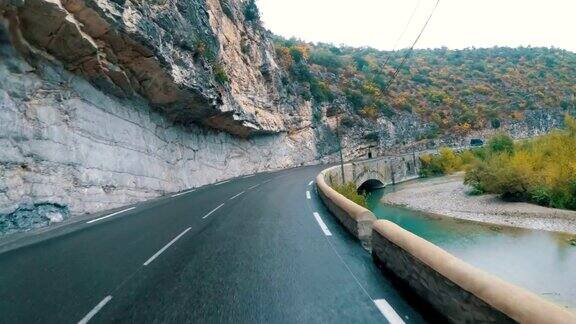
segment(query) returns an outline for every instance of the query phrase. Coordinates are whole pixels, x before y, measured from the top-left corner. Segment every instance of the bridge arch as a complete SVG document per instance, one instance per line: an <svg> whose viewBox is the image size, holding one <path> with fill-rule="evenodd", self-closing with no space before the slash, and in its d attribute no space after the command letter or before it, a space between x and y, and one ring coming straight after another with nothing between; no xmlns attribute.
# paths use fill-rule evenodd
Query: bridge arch
<svg viewBox="0 0 576 324"><path fill-rule="evenodd" d="M369 179L361 183L357 190L358 193L369 192L378 189L382 188L386 185L380 180L376 179Z"/></svg>
<svg viewBox="0 0 576 324"><path fill-rule="evenodd" d="M376 169L371 168L367 165L364 165L361 169L355 172L354 182L359 193L363 192L370 191L384 187L386 183L386 179L385 174Z"/></svg>

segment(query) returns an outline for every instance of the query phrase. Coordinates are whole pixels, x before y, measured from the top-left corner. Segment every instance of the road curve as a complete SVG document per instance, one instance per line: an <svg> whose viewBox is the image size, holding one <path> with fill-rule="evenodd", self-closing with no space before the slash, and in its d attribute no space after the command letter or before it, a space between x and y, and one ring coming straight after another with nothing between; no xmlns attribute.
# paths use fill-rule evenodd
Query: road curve
<svg viewBox="0 0 576 324"><path fill-rule="evenodd" d="M0 254L0 323L97 323L120 322L147 323L151 322L172 323L195 322L254 323L268 322L279 323L310 322L350 323L423 322L423 318L406 303L374 265L369 254L328 213L318 198L312 181L323 166L314 166L244 177L168 196L103 214L78 219L73 223L19 240L11 249Z"/></svg>

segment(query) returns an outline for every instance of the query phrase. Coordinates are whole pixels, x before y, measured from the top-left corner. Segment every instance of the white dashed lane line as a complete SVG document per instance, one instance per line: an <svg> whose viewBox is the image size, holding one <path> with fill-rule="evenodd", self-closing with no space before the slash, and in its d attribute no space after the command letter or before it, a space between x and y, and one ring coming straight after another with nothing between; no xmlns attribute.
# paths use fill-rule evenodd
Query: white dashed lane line
<svg viewBox="0 0 576 324"><path fill-rule="evenodd" d="M328 228L320 216L319 213L315 212L313 214L320 227L326 236L332 236L332 235Z"/></svg>
<svg viewBox="0 0 576 324"><path fill-rule="evenodd" d="M315 182L313 180L309 182L308 185L310 186Z"/></svg>
<svg viewBox="0 0 576 324"><path fill-rule="evenodd" d="M85 222L88 224L89 224L112 217L125 212L135 209L137 207L131 207L108 215L95 219Z"/></svg>
<svg viewBox="0 0 576 324"><path fill-rule="evenodd" d="M306 197L307 199L311 199L311 196L310 191L306 191Z"/></svg>
<svg viewBox="0 0 576 324"><path fill-rule="evenodd" d="M185 230L162 248L146 261L143 265L146 266L150 264L152 262L166 250L189 231L191 230L191 227L189 227Z"/></svg>
<svg viewBox="0 0 576 324"><path fill-rule="evenodd" d="M258 184L254 185L248 188L248 190L254 189L255 188L259 186L261 184Z"/></svg>
<svg viewBox="0 0 576 324"><path fill-rule="evenodd" d="M211 215L223 206L224 206L224 203L221 204L217 207L201 218L204 219L210 216Z"/></svg>
<svg viewBox="0 0 576 324"><path fill-rule="evenodd" d="M113 298L110 295L106 297L98 304L83 318L77 323L79 324L86 324Z"/></svg>
<svg viewBox="0 0 576 324"><path fill-rule="evenodd" d="M232 200L240 196L246 192L244 191L241 192L231 197L230 200Z"/></svg>
<svg viewBox="0 0 576 324"><path fill-rule="evenodd" d="M394 324L402 324L406 323L403 320L396 312L388 302L384 299L375 299L374 302L380 311L388 321L389 323Z"/></svg>

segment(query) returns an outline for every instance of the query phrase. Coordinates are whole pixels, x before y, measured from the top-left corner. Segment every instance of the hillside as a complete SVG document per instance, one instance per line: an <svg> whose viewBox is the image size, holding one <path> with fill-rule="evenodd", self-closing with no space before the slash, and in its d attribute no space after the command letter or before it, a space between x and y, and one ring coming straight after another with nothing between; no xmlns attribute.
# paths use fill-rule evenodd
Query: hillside
<svg viewBox="0 0 576 324"><path fill-rule="evenodd" d="M375 121L379 118L394 120L402 113L414 114L431 125L420 137L435 138L444 134L453 134L464 136L474 130L498 128L504 120L523 120L526 111L549 109L574 110L576 106L576 54L565 50L542 48L501 48L456 50L440 49L414 51L398 74L396 80L386 89L407 51L386 52L368 48L338 47L326 44L312 44L290 39L275 37L274 41L279 62L288 73L291 82L299 84L300 95L318 105L334 105L363 119Z"/></svg>

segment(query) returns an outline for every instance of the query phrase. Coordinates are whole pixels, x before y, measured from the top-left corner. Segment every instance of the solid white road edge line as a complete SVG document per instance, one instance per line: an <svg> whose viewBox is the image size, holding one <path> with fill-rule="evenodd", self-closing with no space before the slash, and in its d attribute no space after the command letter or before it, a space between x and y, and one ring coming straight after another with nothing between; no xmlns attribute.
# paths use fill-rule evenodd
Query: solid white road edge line
<svg viewBox="0 0 576 324"><path fill-rule="evenodd" d="M90 224L107 218L112 217L125 212L135 209L137 207L132 207L125 209L99 218L88 221L85 223Z"/></svg>
<svg viewBox="0 0 576 324"><path fill-rule="evenodd" d="M95 316L112 298L112 296L108 295L110 296L107 296L98 304L86 315L77 323L79 324L85 324L89 322L91 318Z"/></svg>
<svg viewBox="0 0 576 324"><path fill-rule="evenodd" d="M216 186L226 183L230 182L230 180L225 180L227 181L223 181L216 184L214 185Z"/></svg>
<svg viewBox="0 0 576 324"><path fill-rule="evenodd" d="M311 199L310 191L306 191L306 197L307 199Z"/></svg>
<svg viewBox="0 0 576 324"><path fill-rule="evenodd" d="M190 230L191 230L191 227L189 227L185 230L162 248L146 261L143 265L146 266L150 264L152 262L161 254L173 244Z"/></svg>
<svg viewBox="0 0 576 324"><path fill-rule="evenodd" d="M172 195L171 197L176 197L189 193L193 192L197 189L191 189L193 190L188 190L183 192Z"/></svg>
<svg viewBox="0 0 576 324"><path fill-rule="evenodd" d="M243 191L239 193L230 198L229 200L232 200L236 198L245 193L245 191Z"/></svg>
<svg viewBox="0 0 576 324"><path fill-rule="evenodd" d="M310 186L315 182L313 180L309 182L308 185Z"/></svg>
<svg viewBox="0 0 576 324"><path fill-rule="evenodd" d="M249 178L254 176L254 174L250 175L247 175L242 178Z"/></svg>
<svg viewBox="0 0 576 324"><path fill-rule="evenodd" d="M380 311L388 321L389 323L394 324L403 324L405 323L388 302L384 299L375 299L374 302Z"/></svg>
<svg viewBox="0 0 576 324"><path fill-rule="evenodd" d="M313 214L320 227L326 236L332 236L332 235L328 228L320 216L319 213L315 212Z"/></svg>
<svg viewBox="0 0 576 324"><path fill-rule="evenodd" d="M208 217L223 206L224 206L224 203L223 203L217 207L201 218L204 219Z"/></svg>

